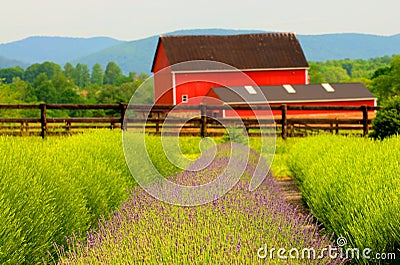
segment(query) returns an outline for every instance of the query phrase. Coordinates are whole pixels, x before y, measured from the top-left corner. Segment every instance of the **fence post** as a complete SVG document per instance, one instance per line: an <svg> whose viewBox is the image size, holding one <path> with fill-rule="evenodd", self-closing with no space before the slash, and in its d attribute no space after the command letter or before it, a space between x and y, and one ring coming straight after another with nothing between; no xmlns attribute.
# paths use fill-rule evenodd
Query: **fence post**
<svg viewBox="0 0 400 265"><path fill-rule="evenodd" d="M124 122L126 110L127 108L127 104L123 103L120 103L120 107L118 108L120 108L121 120L121 130L125 130Z"/></svg>
<svg viewBox="0 0 400 265"><path fill-rule="evenodd" d="M66 132L69 133L71 128L71 122L70 121L66 121Z"/></svg>
<svg viewBox="0 0 400 265"><path fill-rule="evenodd" d="M206 137L207 129L206 130L207 124L206 107L207 106L201 103L200 106L201 116L200 133L200 134L202 138Z"/></svg>
<svg viewBox="0 0 400 265"><path fill-rule="evenodd" d="M363 117L363 135L364 137L368 135L369 131L368 124L368 110L366 105L364 105L360 108L362 109Z"/></svg>
<svg viewBox="0 0 400 265"><path fill-rule="evenodd" d="M24 128L24 122L19 123L22 124L20 126L21 136L23 136Z"/></svg>
<svg viewBox="0 0 400 265"><path fill-rule="evenodd" d="M338 135L339 133L339 122L337 117L334 119L336 120L335 127L336 127L335 134Z"/></svg>
<svg viewBox="0 0 400 265"><path fill-rule="evenodd" d="M41 137L44 139L46 135L47 129L47 125L46 108L46 103L42 103L40 104L41 118Z"/></svg>
<svg viewBox="0 0 400 265"><path fill-rule="evenodd" d="M159 123L160 117L160 113L161 112L157 111L156 120L156 133L159 133L160 127L160 123L159 125L160 121Z"/></svg>
<svg viewBox="0 0 400 265"><path fill-rule="evenodd" d="M287 106L286 104L282 104L281 106L282 112L282 137L285 141L287 138Z"/></svg>

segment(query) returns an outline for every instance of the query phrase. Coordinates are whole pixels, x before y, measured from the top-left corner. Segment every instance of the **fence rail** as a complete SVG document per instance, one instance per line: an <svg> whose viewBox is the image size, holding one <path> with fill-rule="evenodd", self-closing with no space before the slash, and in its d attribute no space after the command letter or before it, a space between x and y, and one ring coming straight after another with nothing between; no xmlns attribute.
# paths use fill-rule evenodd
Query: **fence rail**
<svg viewBox="0 0 400 265"><path fill-rule="evenodd" d="M210 112L215 111L233 110L237 111L250 110L254 111L271 110L279 113L278 117L266 119L244 118L240 119L230 118L220 118L226 124L236 125L240 122L250 135L260 134L260 130L271 128L276 129L283 139L292 136L308 134L322 130L337 134L341 130L362 131L363 136L368 134L371 124L371 119L369 112L381 109L379 107L365 106L289 106L285 104L278 106L223 105L181 105L177 106L167 105L128 105L123 103L119 104L0 104L0 110L36 110L40 111L39 117L14 117L8 118L0 117L0 134L21 135L39 135L43 138L52 134L72 134L76 129L99 128L118 128L128 130L142 127L145 122L145 129L150 133L160 134L163 128L176 129L182 129L180 134L199 135L203 137L210 135L220 135L225 133L225 129L217 119L207 116ZM49 110L112 110L116 116L100 117L49 117ZM314 117L310 115L303 117L292 117L288 115L288 111L301 111L305 114L310 111L323 111L327 113L346 112L358 113L362 114L362 118L336 118ZM166 114L172 110L198 112L198 116L190 119L176 117L172 120L177 124L164 124ZM125 117L127 113L136 115Z"/></svg>

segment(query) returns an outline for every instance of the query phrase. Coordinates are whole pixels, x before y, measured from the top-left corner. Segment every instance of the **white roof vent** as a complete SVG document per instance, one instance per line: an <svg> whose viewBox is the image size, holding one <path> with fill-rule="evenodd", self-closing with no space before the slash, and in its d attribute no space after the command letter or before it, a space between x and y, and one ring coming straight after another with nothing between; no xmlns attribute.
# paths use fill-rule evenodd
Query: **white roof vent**
<svg viewBox="0 0 400 265"><path fill-rule="evenodd" d="M321 84L324 89L327 91L325 92L335 92L334 88L328 83L323 83Z"/></svg>
<svg viewBox="0 0 400 265"><path fill-rule="evenodd" d="M283 85L284 89L288 92L286 93L292 94L296 93L296 90L290 85Z"/></svg>
<svg viewBox="0 0 400 265"><path fill-rule="evenodd" d="M257 94L257 93L253 86L244 86L248 93L251 94Z"/></svg>

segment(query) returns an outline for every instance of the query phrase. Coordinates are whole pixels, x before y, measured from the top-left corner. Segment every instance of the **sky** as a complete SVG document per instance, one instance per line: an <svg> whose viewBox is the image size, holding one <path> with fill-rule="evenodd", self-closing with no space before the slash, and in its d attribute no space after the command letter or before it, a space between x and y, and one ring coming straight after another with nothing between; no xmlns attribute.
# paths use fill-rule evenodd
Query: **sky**
<svg viewBox="0 0 400 265"><path fill-rule="evenodd" d="M181 29L217 28L238 29L250 29L272 31L287 31L299 34L320 34L349 32L382 35L392 35L400 33L400 2L396 0L382 0L378 1L364 0L336 0L332 1L314 0L298 0L292 1L278 0L274 1L266 0L248 0L244 1L228 0L203 0L199 1L169 0L53 0L1 0L0 26L0 44L22 39L31 36L58 36L81 37L107 36L122 40L133 40Z"/></svg>

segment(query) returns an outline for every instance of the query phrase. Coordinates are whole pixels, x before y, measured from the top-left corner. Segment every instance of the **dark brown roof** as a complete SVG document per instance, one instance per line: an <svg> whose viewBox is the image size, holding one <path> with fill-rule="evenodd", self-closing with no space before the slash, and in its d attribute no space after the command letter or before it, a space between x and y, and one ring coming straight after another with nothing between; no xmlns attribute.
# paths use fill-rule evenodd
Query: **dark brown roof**
<svg viewBox="0 0 400 265"><path fill-rule="evenodd" d="M295 93L288 93L284 86L270 86L254 87L257 93L255 95L248 92L245 87L241 86L232 87L228 88L224 87L211 88L223 102L230 103L236 103L238 104L247 102L250 103L266 103L267 99L269 104L278 102L280 103L301 102L314 101L318 102L327 101L358 100L377 99L362 83L343 83L339 84L329 84L334 90L334 92L327 92L325 88L321 84L299 85L290 86L294 89ZM260 93L261 90L262 96Z"/></svg>
<svg viewBox="0 0 400 265"><path fill-rule="evenodd" d="M195 60L207 60L221 62L232 66L240 70L253 69L284 68L307 68L308 64L302 49L295 34L293 33L263 33L261 34L246 34L222 36L214 35L182 36L160 36L158 45L163 44L170 65ZM194 70L192 69L173 69L176 70Z"/></svg>

